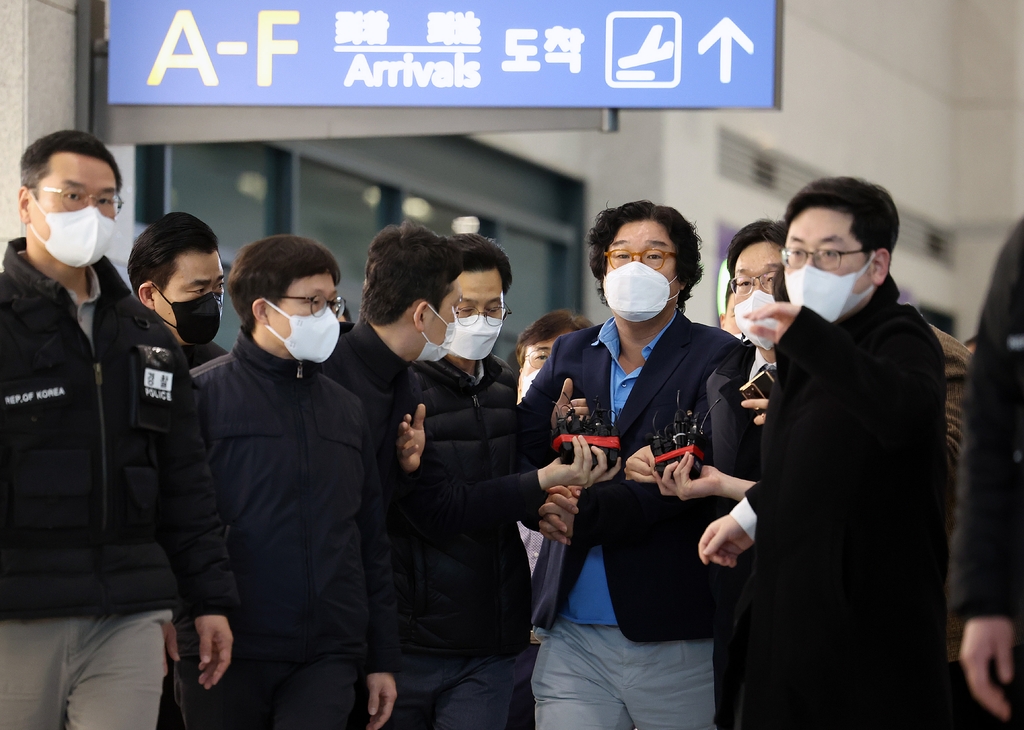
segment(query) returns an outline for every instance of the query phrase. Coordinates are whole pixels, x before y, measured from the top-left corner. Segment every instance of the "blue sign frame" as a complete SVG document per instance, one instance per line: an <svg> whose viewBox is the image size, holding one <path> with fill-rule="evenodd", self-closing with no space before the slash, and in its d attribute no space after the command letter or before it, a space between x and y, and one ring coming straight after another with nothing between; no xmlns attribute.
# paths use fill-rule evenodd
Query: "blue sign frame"
<svg viewBox="0 0 1024 730"><path fill-rule="evenodd" d="M286 0L265 4L251 0L110 0L109 103L116 105L599 108L772 108L778 106L782 0L544 0L437 2L433 0Z"/></svg>

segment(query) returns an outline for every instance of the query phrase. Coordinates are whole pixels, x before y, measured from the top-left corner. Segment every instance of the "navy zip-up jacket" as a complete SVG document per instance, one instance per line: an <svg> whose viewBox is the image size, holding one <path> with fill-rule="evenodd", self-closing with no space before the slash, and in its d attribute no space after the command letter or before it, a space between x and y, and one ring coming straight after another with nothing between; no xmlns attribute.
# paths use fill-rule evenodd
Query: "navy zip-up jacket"
<svg viewBox="0 0 1024 730"><path fill-rule="evenodd" d="M324 655L348 656L360 664L366 656L366 672L397 672L400 667L396 605L375 449L359 399L323 375L318 364L281 359L266 352L242 333L231 353L193 370L199 420L217 490L218 510L228 529L228 552L237 577L242 606L228 614L235 637L234 657L274 661L307 662Z"/></svg>

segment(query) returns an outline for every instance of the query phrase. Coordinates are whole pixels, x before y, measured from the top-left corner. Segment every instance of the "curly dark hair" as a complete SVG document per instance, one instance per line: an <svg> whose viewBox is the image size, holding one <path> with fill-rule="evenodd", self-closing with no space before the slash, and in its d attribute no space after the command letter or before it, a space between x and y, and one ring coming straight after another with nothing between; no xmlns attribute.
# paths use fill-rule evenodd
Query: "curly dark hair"
<svg viewBox="0 0 1024 730"><path fill-rule="evenodd" d="M591 270L597 281L597 288L602 302L607 304L603 290L603 282L607 269L607 260L604 254L623 225L634 222L651 221L662 225L667 231L676 251L676 273L681 286L676 307L681 311L685 311L685 301L689 299L693 289L701 280L703 272L700 256L701 239L694 226L675 209L668 206L657 205L650 201L643 200L627 203L616 208L608 208L599 213L586 237L586 243L589 248L589 261Z"/></svg>

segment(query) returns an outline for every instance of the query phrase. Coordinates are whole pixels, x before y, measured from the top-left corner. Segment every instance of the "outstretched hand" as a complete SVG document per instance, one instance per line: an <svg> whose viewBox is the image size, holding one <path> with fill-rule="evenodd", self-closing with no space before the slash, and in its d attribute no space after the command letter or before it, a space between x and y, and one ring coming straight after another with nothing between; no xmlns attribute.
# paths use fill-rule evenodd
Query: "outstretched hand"
<svg viewBox="0 0 1024 730"><path fill-rule="evenodd" d="M802 307L788 302L775 302L752 311L748 318L751 322L751 333L768 339L777 345L801 311Z"/></svg>
<svg viewBox="0 0 1024 730"><path fill-rule="evenodd" d="M642 448L629 457L626 462L624 474L625 478L634 481L648 483L659 483L658 476L656 469L656 462L651 446L647 445Z"/></svg>
<svg viewBox="0 0 1024 730"><path fill-rule="evenodd" d="M416 407L415 416L406 414L402 423L399 424L398 435L396 442L397 457L402 470L408 474L414 472L419 468L425 446L425 433L424 424L426 413L425 405L421 403Z"/></svg>
<svg viewBox="0 0 1024 730"><path fill-rule="evenodd" d="M700 560L706 565L710 562L729 567L736 567L738 556L751 547L755 543L731 515L727 515L711 523L706 529L699 543L698 551Z"/></svg>
<svg viewBox="0 0 1024 730"><path fill-rule="evenodd" d="M546 490L555 485L576 486L586 488L598 482L609 480L621 470L622 460L618 458L614 467L608 468L607 456L602 449L588 444L583 436L573 436L572 441L575 458L571 464L563 464L557 457L551 464L538 470L538 477L541 488Z"/></svg>

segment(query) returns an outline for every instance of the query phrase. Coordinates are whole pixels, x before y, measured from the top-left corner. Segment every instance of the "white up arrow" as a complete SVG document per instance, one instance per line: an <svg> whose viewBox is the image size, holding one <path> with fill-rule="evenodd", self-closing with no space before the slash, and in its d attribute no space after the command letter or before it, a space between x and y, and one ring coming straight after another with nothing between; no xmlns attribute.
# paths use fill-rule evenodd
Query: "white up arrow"
<svg viewBox="0 0 1024 730"><path fill-rule="evenodd" d="M730 83L732 68L732 42L736 41L748 54L754 54L754 45L747 35L729 18L725 17L706 35L701 39L698 45L698 53L703 56L716 42L721 41L720 72L720 83Z"/></svg>

